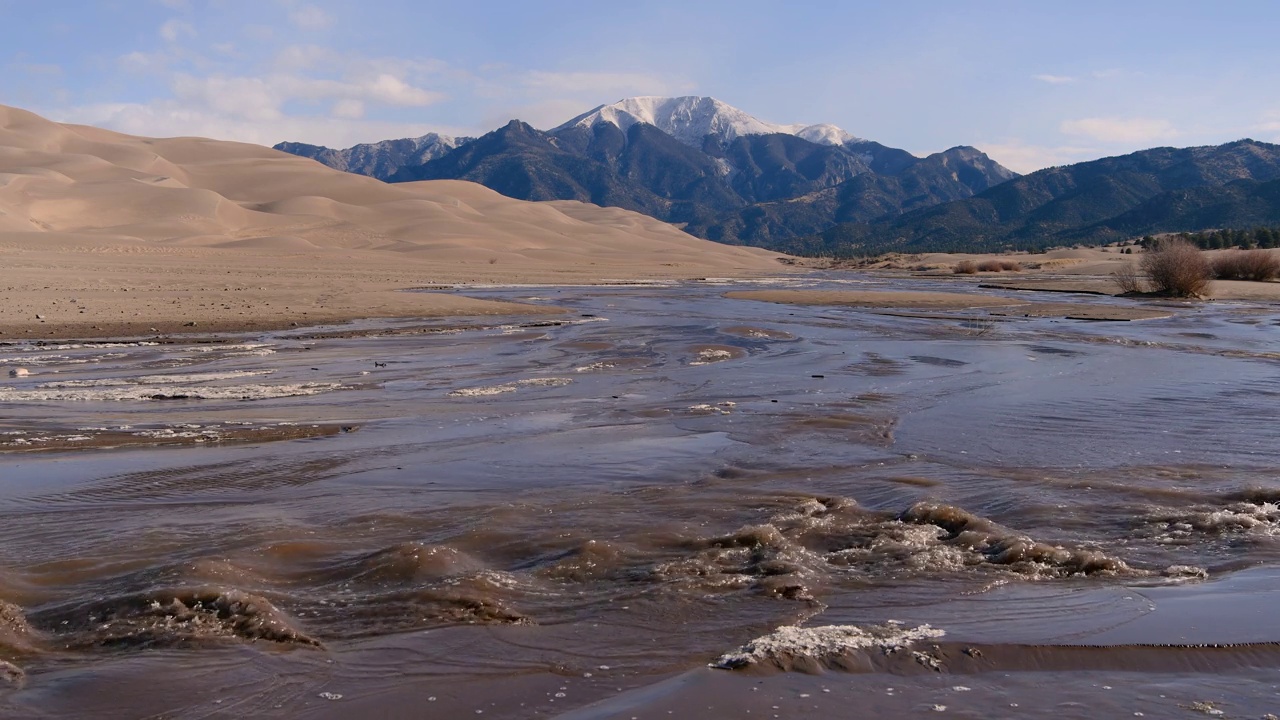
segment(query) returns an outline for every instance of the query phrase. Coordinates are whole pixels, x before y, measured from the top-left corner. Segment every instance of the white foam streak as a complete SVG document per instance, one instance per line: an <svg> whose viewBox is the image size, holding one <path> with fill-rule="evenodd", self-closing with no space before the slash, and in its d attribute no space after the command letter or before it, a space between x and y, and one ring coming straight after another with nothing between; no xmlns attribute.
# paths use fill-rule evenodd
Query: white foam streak
<svg viewBox="0 0 1280 720"><path fill-rule="evenodd" d="M342 385L335 383L303 383L275 385L252 384L218 387L187 386L181 385L132 385L124 387L56 388L24 390L0 389L0 402L29 402L137 401L179 399L202 400L253 400L314 395L341 389Z"/></svg>
<svg viewBox="0 0 1280 720"><path fill-rule="evenodd" d="M783 626L769 634L751 641L737 650L725 654L709 665L716 668L731 669L766 662L779 662L785 664L796 658L804 658L819 661L836 658L857 650L876 649L888 652L900 650L918 641L943 637L945 632L925 624L910 628L892 624L879 626L836 625L805 628L794 626Z"/></svg>

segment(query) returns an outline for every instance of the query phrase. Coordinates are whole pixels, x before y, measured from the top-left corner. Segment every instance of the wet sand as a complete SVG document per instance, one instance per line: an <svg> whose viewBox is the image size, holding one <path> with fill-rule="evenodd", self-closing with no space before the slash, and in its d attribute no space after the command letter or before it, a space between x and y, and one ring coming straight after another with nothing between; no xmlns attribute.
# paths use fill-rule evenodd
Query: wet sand
<svg viewBox="0 0 1280 720"><path fill-rule="evenodd" d="M1271 338L1280 307L1208 305L1135 324L1010 314L995 321L971 308L892 317L875 308L745 302L711 282L652 287L470 289L478 299L572 308L552 319L384 320L189 342L10 344L0 354L30 375L0 378L1 432L186 435L167 448L60 444L54 452L0 452L0 679L2 717L416 717L769 717L883 716L1192 717L1214 710L1256 718L1276 708L1280 629L1270 610L1280 595L1280 490L1271 421L1276 367ZM933 293L942 281L895 281L887 290ZM771 638L760 662L719 663ZM242 432L244 443L195 442L204 431ZM842 276L803 279L816 292L841 291ZM1081 297L1082 307L1125 307L1126 300Z"/></svg>

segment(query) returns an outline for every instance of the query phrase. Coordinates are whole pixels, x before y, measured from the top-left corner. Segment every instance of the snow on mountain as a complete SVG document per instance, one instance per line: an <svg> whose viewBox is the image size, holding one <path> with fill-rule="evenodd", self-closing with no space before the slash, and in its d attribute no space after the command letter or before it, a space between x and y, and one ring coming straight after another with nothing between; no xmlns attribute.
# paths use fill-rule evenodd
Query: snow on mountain
<svg viewBox="0 0 1280 720"><path fill-rule="evenodd" d="M856 137L834 125L824 123L800 128L792 133L802 138L818 144L833 145L843 145L849 143L861 142L861 139Z"/></svg>
<svg viewBox="0 0 1280 720"><path fill-rule="evenodd" d="M727 143L740 136L779 133L795 135L815 143L839 145L859 140L838 127L829 124L807 125L800 124L782 125L762 121L737 108L710 97L687 96L676 98L648 96L623 99L610 105L603 105L575 118L552 130L552 134L575 127L590 128L602 123L612 124L625 131L637 122L651 124L687 145L700 148L705 135L713 135Z"/></svg>

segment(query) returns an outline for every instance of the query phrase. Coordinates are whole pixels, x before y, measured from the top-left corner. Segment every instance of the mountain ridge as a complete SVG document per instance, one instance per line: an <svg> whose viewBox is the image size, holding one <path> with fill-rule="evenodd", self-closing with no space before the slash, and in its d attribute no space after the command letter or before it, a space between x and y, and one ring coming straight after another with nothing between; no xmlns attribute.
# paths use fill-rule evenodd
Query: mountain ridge
<svg viewBox="0 0 1280 720"><path fill-rule="evenodd" d="M863 141L832 124L779 124L762 121L735 107L709 96L640 96L620 100L614 103L599 106L547 131L553 135L575 127L590 128L601 123L612 124L624 132L631 126L638 123L653 125L687 145L700 148L709 134L721 142L728 143L744 135L791 134L817 144L839 145Z"/></svg>
<svg viewBox="0 0 1280 720"><path fill-rule="evenodd" d="M1058 245L1107 243L1153 232L1195 231L1219 228L1221 222L1253 224L1280 222L1280 198L1268 192L1280 177L1280 146L1246 138L1221 145L1183 148L1162 147L1037 171L965 198L912 211L888 220L840 224L797 242L807 248L842 254L877 254L889 251L915 252L923 249L961 251L1035 250Z"/></svg>
<svg viewBox="0 0 1280 720"><path fill-rule="evenodd" d="M418 163L387 163L374 170L342 155L348 152L282 142L277 148L392 182L428 179L461 179L477 182L513 198L528 200L577 200L638 211L681 226L692 234L726 243L767 246L830 228L839 222L892 216L910 209L969 196L1017 175L975 149L961 146L923 158L852 135L833 125L781 125L763 122L712 97L635 97L598 107L544 132L517 120ZM382 142L386 153L404 140ZM803 200L827 192L822 203ZM766 223L753 222L751 217L768 218Z"/></svg>

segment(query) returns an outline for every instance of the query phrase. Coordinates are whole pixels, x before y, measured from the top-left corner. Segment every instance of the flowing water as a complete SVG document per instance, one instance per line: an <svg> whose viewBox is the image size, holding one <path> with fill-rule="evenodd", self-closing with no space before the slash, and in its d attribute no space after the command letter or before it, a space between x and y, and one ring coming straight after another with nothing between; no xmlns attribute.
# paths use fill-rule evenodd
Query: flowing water
<svg viewBox="0 0 1280 720"><path fill-rule="evenodd" d="M0 346L0 364L31 372L0 382L0 717L570 717L788 717L949 715L963 717L1257 717L1280 710L1280 460L1275 407L1280 394L1280 306L1223 303L1173 306L1174 318L1130 323L990 317L979 311L916 315L723 299L727 284L706 282L664 286L469 289L468 294L573 307L562 320L458 323L364 322L338 328L177 342L36 344ZM784 286L932 289L927 281L849 282L814 276Z"/></svg>

